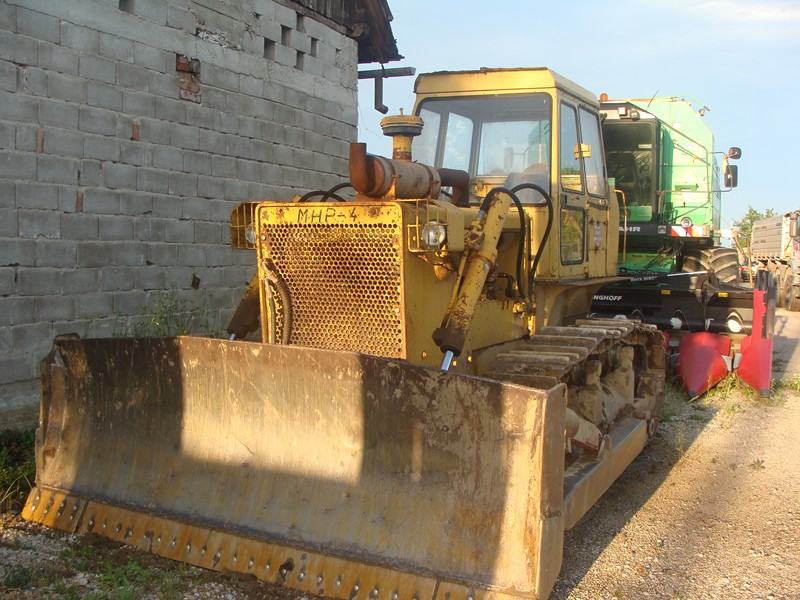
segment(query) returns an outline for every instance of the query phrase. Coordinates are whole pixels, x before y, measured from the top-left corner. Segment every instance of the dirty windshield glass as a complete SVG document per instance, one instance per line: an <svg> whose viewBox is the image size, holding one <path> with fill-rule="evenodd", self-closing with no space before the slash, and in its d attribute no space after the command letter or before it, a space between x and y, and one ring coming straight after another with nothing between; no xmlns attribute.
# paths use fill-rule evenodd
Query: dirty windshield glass
<svg viewBox="0 0 800 600"><path fill-rule="evenodd" d="M422 102L419 114L425 123L422 135L414 140L413 151L415 160L437 167L455 168L468 171L471 177L491 177L508 178L508 185L530 180L549 190L551 105L550 98L546 93L508 96L474 97L451 99L429 99Z"/></svg>

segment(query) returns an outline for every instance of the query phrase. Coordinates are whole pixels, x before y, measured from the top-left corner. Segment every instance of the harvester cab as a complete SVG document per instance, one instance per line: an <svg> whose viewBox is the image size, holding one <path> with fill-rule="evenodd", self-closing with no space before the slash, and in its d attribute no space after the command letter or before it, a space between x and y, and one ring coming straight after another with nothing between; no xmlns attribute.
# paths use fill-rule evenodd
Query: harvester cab
<svg viewBox="0 0 800 600"><path fill-rule="evenodd" d="M233 340L198 338L59 340L44 365L44 389L37 449L37 483L22 516L69 531L92 532L200 566L245 573L309 593L353 600L515 597L546 598L559 573L564 530L573 526L639 453L654 432L662 400L665 362L662 337L655 327L630 320L586 319L593 293L615 277L618 206L606 182L597 103L589 92L545 68L427 74L417 78L415 114L385 118L383 128L393 139L393 158L369 155L362 143L350 146L350 184L357 192L351 201L339 194L345 184L288 201L251 202L234 210L231 229L234 245L254 251L257 271L228 330ZM238 340L260 330L260 342Z"/></svg>
<svg viewBox="0 0 800 600"><path fill-rule="evenodd" d="M696 110L688 101L674 97L610 100L603 93L600 100L609 177L613 178L616 194L622 206L619 227L619 273L632 279L609 285L594 297L593 308L595 314L606 316L625 315L655 324L669 333L671 345L678 359L678 373L692 397L704 392L738 367L741 359L746 365L739 373L761 393L768 393L770 369L747 367L752 358L741 348L755 347L742 342L747 336L770 340L774 308L774 285L766 275L759 279L762 295L740 285L738 250L720 246L721 201L723 193L731 191L738 183L738 167L730 162L741 157L741 150L734 146L726 152L714 152L713 135L704 118L707 106ZM754 325L756 313L764 313L762 329ZM755 379L749 375L750 371L761 373Z"/></svg>

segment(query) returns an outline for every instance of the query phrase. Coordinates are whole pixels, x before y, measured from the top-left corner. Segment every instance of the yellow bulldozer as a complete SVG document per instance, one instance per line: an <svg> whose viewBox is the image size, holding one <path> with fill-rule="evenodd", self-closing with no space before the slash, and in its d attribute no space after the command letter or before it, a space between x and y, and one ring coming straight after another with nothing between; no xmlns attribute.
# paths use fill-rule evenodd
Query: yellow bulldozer
<svg viewBox="0 0 800 600"><path fill-rule="evenodd" d="M42 367L43 393L36 451L37 481L22 514L26 519L70 532L93 533L198 566L247 574L307 593L351 600L474 600L492 597L547 598L559 574L564 535L636 457L654 433L663 396L665 359L661 333L633 320L593 319L588 315L593 294L616 277L618 206L606 179L597 102L591 93L548 69L534 68L422 74L417 80L415 113L384 118L384 132L393 137L393 159L370 155L362 143L350 146L350 181L356 196L346 201L339 187L287 201L243 203L232 215L233 244L256 251L257 272L229 328L231 340L196 337L87 339L59 337ZM261 341L244 340L255 331Z"/></svg>

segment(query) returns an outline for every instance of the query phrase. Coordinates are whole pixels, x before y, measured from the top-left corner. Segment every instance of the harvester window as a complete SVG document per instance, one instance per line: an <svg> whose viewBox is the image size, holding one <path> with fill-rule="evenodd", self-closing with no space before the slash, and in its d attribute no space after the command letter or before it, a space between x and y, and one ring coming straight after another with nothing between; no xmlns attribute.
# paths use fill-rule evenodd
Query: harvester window
<svg viewBox="0 0 800 600"><path fill-rule="evenodd" d="M651 122L614 121L607 119L603 126L603 133L609 177L614 177L616 189L623 191L625 203L624 209L628 214L628 222L648 222L652 220L657 208L656 203L657 197L655 185L655 125Z"/></svg>
<svg viewBox="0 0 800 600"><path fill-rule="evenodd" d="M581 140L583 144L588 144L591 148L591 154L588 158L584 158L587 190L588 194L605 197L607 193L607 187L603 156L603 149L601 141L598 116L582 108L579 110L580 116Z"/></svg>
<svg viewBox="0 0 800 600"><path fill-rule="evenodd" d="M580 156L575 156L574 150L578 143L577 113L574 107L562 103L560 114L560 176L562 188L573 191L582 192L583 188L581 176L581 161Z"/></svg>

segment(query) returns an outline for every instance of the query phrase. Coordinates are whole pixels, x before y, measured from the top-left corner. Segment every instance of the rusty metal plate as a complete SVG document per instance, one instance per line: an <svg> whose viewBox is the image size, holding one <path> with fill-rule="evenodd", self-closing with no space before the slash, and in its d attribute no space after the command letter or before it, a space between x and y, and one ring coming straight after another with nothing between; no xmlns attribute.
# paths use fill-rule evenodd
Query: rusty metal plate
<svg viewBox="0 0 800 600"><path fill-rule="evenodd" d="M561 558L565 385L541 390L418 367L391 360L345 352L197 338L58 340L44 367L42 419L37 444L37 486L92 501L83 508L82 529L179 560L211 568L253 573L262 579L342 598L371 591L432 597L431 580L522 596L544 595L556 579ZM24 515L38 521L39 504ZM64 499L56 494L50 504L57 511ZM73 509L68 498L62 516Z"/></svg>

